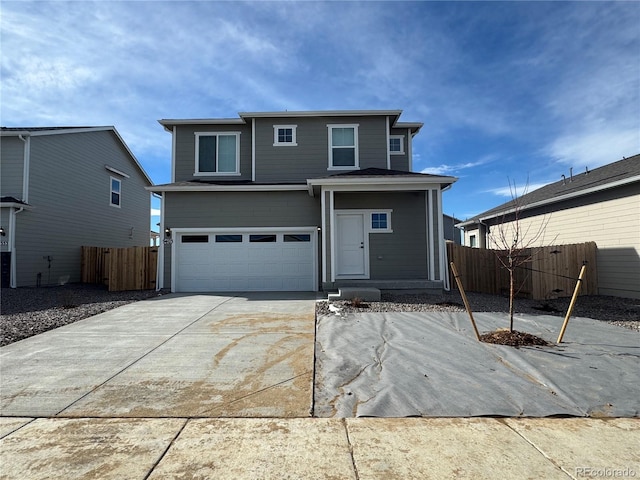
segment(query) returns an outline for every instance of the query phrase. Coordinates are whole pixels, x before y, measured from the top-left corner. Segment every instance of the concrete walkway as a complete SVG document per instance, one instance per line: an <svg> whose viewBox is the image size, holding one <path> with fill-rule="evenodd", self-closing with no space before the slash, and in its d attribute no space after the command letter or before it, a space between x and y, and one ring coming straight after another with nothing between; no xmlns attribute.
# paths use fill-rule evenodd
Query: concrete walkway
<svg viewBox="0 0 640 480"><path fill-rule="evenodd" d="M640 419L625 419L363 418L337 419L309 418L313 403L314 295L305 294L253 294L244 296L170 295L131 304L0 349L0 479L172 479L258 479L307 478L311 479L540 478L640 477Z"/></svg>

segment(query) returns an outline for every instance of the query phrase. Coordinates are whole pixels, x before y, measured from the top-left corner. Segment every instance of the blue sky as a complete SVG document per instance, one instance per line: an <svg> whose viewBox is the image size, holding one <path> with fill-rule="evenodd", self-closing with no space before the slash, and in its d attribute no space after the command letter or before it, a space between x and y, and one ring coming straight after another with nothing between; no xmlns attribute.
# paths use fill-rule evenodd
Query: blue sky
<svg viewBox="0 0 640 480"><path fill-rule="evenodd" d="M558 179L572 167L576 173L640 153L640 2L287 2L147 1L17 2L4 0L0 6L1 49L0 124L8 126L114 125L155 183L169 183L171 138L158 123L157 119L235 117L242 111L353 109L403 109L402 121L423 121L425 125L414 141L414 170L456 176L459 180L444 196L444 212L465 219L510 199L509 182L533 189Z"/></svg>

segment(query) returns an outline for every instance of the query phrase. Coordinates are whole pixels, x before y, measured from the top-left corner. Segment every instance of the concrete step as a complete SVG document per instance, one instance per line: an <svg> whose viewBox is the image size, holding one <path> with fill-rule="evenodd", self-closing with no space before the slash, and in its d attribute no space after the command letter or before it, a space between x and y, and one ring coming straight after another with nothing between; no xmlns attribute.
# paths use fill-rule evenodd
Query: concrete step
<svg viewBox="0 0 640 480"><path fill-rule="evenodd" d="M329 301L342 300L350 300L356 298L358 298L364 301L380 301L381 297L380 289L368 287L346 287L344 288L339 288L338 293L329 294L328 297Z"/></svg>

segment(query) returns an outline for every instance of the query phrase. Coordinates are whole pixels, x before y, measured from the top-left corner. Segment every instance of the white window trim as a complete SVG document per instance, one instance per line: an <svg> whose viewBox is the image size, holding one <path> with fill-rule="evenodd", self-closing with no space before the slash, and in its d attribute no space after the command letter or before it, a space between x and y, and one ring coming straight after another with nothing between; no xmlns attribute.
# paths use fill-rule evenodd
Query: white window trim
<svg viewBox="0 0 640 480"><path fill-rule="evenodd" d="M389 151L391 155L403 155L405 154L404 141L405 136L403 135L390 135L388 140L395 139L400 139L400 151L392 151L390 147L390 141L389 144Z"/></svg>
<svg viewBox="0 0 640 480"><path fill-rule="evenodd" d="M394 210L388 209L384 209L382 210L372 210L368 211L368 225L367 229L369 233L393 233L392 224L392 211ZM383 229L381 228L375 229L372 227L372 223L373 219L372 218L373 214L387 214L387 227Z"/></svg>
<svg viewBox="0 0 640 480"><path fill-rule="evenodd" d="M115 178L117 177L110 176L109 185L109 205L116 208L121 208L122 200L122 183L121 179ZM112 200L112 195L113 193L117 193L119 196L119 202L118 204L114 204ZM118 183L119 187L120 187L118 192L114 191L112 187L114 179Z"/></svg>
<svg viewBox="0 0 640 480"><path fill-rule="evenodd" d="M297 141L297 134L296 130L298 125L274 125L274 141L273 146L298 146ZM278 131L280 129L292 129L292 142L279 142L278 139L279 138Z"/></svg>
<svg viewBox="0 0 640 480"><path fill-rule="evenodd" d="M195 163L194 176L235 176L240 175L240 136L241 132L230 131L228 132L223 131L221 132L195 132ZM206 137L209 136L236 136L236 167L234 172L199 172L199 141L200 137ZM218 155L216 155L216 171L217 169ZM216 141L216 147L220 144Z"/></svg>
<svg viewBox="0 0 640 480"><path fill-rule="evenodd" d="M358 132L359 124L327 124L328 132L328 170L355 170L359 169L359 146L358 148L359 141ZM355 148L354 166L333 166L333 155L332 134L332 130L335 128L354 128L354 146L342 147L345 148ZM341 148L340 146L335 148Z"/></svg>

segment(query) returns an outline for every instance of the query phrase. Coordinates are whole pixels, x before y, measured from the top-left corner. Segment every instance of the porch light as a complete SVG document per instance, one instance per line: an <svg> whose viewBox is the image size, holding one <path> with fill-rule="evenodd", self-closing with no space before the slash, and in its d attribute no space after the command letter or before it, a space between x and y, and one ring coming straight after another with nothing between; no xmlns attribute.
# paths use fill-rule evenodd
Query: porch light
<svg viewBox="0 0 640 480"><path fill-rule="evenodd" d="M4 227L0 226L0 236L5 236L6 234Z"/></svg>
<svg viewBox="0 0 640 480"><path fill-rule="evenodd" d="M165 236L166 238L170 238L171 236L171 229L168 227L166 227L164 231L165 232Z"/></svg>

